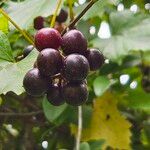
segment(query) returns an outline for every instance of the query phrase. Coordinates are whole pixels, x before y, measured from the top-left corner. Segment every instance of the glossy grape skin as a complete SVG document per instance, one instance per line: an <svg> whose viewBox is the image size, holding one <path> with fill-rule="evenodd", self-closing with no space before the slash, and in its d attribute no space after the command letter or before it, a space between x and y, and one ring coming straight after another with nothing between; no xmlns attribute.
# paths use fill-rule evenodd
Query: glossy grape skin
<svg viewBox="0 0 150 150"><path fill-rule="evenodd" d="M72 55L68 55L64 60L64 64L62 72L63 77L69 81L80 81L84 80L87 76L89 71L89 64L87 60L84 56L77 54L70 54Z"/></svg>
<svg viewBox="0 0 150 150"><path fill-rule="evenodd" d="M61 9L59 14L56 18L56 21L60 23L62 23L66 21L68 17L68 12L66 10L62 9Z"/></svg>
<svg viewBox="0 0 150 150"><path fill-rule="evenodd" d="M57 85L59 84L55 84L51 86L50 86L47 94L47 98L50 103L55 106L59 106L63 104L64 102L65 104L65 102L62 96L62 91L60 90L62 90L61 86Z"/></svg>
<svg viewBox="0 0 150 150"><path fill-rule="evenodd" d="M34 21L34 27L36 30L40 30L40 29L44 28L44 18L41 16L39 16L35 18Z"/></svg>
<svg viewBox="0 0 150 150"><path fill-rule="evenodd" d="M41 51L46 48L52 48L57 49L61 46L62 42L62 39L60 34L56 29L52 28L43 28L41 29L36 33L35 38L35 45L38 50Z"/></svg>
<svg viewBox="0 0 150 150"><path fill-rule="evenodd" d="M65 85L64 86L62 91L63 95L63 96L66 102L67 103L73 106L78 106L83 104L87 101L88 97L88 92L87 85L83 83L69 83Z"/></svg>
<svg viewBox="0 0 150 150"><path fill-rule="evenodd" d="M23 51L23 55L25 58L28 54L29 56L29 54L34 48L34 46L32 45L30 45L26 47Z"/></svg>
<svg viewBox="0 0 150 150"><path fill-rule="evenodd" d="M73 29L75 30L71 30L67 32L67 33L63 35L62 40L62 49L65 55L68 55L74 53L84 54L86 52L87 48L87 41L84 36L80 31Z"/></svg>
<svg viewBox="0 0 150 150"><path fill-rule="evenodd" d="M45 94L48 88L48 84L47 80L43 78L40 74L39 70L36 68L29 70L26 74L23 81L23 85L26 91L29 95L37 97L41 96Z"/></svg>
<svg viewBox="0 0 150 150"><path fill-rule="evenodd" d="M60 72L61 69L63 64L63 59L59 52L59 51L56 50L51 48L49 48L42 50L39 54L37 60L37 65L39 70L42 75L47 76L51 76L56 74Z"/></svg>
<svg viewBox="0 0 150 150"><path fill-rule="evenodd" d="M95 71L101 68L104 63L105 59L103 54L97 49L87 49L89 50L85 53L87 54L85 55L88 61L90 66L90 70L93 71Z"/></svg>

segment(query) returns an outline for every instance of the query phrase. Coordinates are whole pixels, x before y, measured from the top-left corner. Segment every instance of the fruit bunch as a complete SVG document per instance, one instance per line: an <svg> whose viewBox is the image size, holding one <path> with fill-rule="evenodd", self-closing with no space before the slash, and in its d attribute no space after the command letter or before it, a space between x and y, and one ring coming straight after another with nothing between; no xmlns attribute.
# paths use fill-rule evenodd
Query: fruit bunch
<svg viewBox="0 0 150 150"><path fill-rule="evenodd" d="M47 93L47 98L52 105L59 106L65 102L71 105L76 106L82 105L88 98L88 94L87 83L86 78L90 70L94 71L100 68L104 62L104 57L102 53L97 49L87 49L87 41L84 36L80 31L74 29L69 31L61 37L60 33L56 29L52 28L43 28L36 33L35 38L35 45L39 53L36 62L35 68L28 71L24 78L23 84L26 91L29 95L34 96L41 96Z"/></svg>

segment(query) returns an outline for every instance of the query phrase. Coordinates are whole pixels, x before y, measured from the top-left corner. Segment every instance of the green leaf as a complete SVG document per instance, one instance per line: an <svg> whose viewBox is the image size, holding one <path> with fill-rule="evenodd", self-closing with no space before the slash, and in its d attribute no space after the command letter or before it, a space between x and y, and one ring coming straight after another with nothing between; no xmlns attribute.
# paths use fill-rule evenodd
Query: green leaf
<svg viewBox="0 0 150 150"><path fill-rule="evenodd" d="M4 16L0 14L0 30L4 32L4 33L8 33L8 21Z"/></svg>
<svg viewBox="0 0 150 150"><path fill-rule="evenodd" d="M37 56L37 50L34 50L24 59L19 62L15 63L10 63L6 66L2 68L1 67L0 74L0 84L1 82L0 89L0 94L5 94L10 91L11 91L19 95L24 92L23 83L23 79L26 73L32 68L34 63ZM7 61L6 62L7 64Z"/></svg>
<svg viewBox="0 0 150 150"><path fill-rule="evenodd" d="M81 150L91 150L89 144L87 142L83 142L82 144L81 142L80 149Z"/></svg>
<svg viewBox="0 0 150 150"><path fill-rule="evenodd" d="M0 62L2 62L2 60L9 61L9 62L13 62L14 60L12 52L9 41L7 37L4 33L0 31Z"/></svg>
<svg viewBox="0 0 150 150"><path fill-rule="evenodd" d="M150 94L145 92L141 89L136 89L138 90L131 90L129 91L127 96L125 98L125 102L127 106L133 109L140 110L142 110L150 113Z"/></svg>
<svg viewBox="0 0 150 150"><path fill-rule="evenodd" d="M105 1L99 0L101 1L97 1L87 12L82 18L83 20L87 20L97 16L100 17L104 14L104 7L108 5L110 2L107 0L103 0ZM87 3L86 3L82 5L79 5L76 9L75 7L75 11L77 14L83 10L87 5Z"/></svg>
<svg viewBox="0 0 150 150"><path fill-rule="evenodd" d="M148 51L150 48L150 20L148 16L146 19L145 15L138 15L128 11L125 11L121 12L115 12L111 13L110 18L110 26L112 30L112 34L111 38L107 39L102 39L98 38L94 39L91 43L92 43L94 47L99 47L103 52L105 56L109 59L118 63L121 63L123 58L127 55L128 55L131 50L139 50Z"/></svg>
<svg viewBox="0 0 150 150"><path fill-rule="evenodd" d="M39 16L48 17L48 16L53 14L56 7L57 1L51 0L26 0L26 1L18 3L17 2L13 2L9 1L8 4L9 6L7 10L8 11L10 16L20 27L24 29L28 29L32 24L35 17Z"/></svg>
<svg viewBox="0 0 150 150"><path fill-rule="evenodd" d="M54 106L50 104L46 98L44 98L43 103L43 108L46 118L51 122L58 124L57 120L58 120L61 114L66 110L67 106L67 104L64 104L60 106ZM62 119L63 121L63 116Z"/></svg>
<svg viewBox="0 0 150 150"><path fill-rule="evenodd" d="M101 150L103 145L105 142L105 140L92 140L88 141L88 142L90 146L91 150Z"/></svg>
<svg viewBox="0 0 150 150"><path fill-rule="evenodd" d="M111 85L112 84L108 78L104 76L100 76L96 78L93 83L94 93L95 91L96 96L101 96Z"/></svg>

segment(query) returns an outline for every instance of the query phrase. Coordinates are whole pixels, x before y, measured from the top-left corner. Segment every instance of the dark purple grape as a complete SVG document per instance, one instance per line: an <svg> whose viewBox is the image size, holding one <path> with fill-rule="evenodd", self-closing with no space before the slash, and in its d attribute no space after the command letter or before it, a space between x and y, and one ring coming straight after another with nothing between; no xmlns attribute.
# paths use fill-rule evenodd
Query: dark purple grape
<svg viewBox="0 0 150 150"><path fill-rule="evenodd" d="M64 86L62 91L64 99L65 99L66 103L67 103L74 106L78 106L83 104L87 101L88 97L88 92L87 85L83 83L69 83Z"/></svg>
<svg viewBox="0 0 150 150"><path fill-rule="evenodd" d="M26 47L23 51L23 55L25 58L28 54L29 56L29 54L34 48L34 46L32 45L30 45Z"/></svg>
<svg viewBox="0 0 150 150"><path fill-rule="evenodd" d="M52 48L57 49L61 46L62 40L60 33L55 29L53 28L43 28L41 29L36 33L35 38L35 45L38 50L41 51L46 48Z"/></svg>
<svg viewBox="0 0 150 150"><path fill-rule="evenodd" d="M43 50L39 53L37 60L37 65L39 70L42 75L47 76L51 76L56 74L59 73L63 65L63 59L59 52L60 51L55 50L55 49L48 48Z"/></svg>
<svg viewBox="0 0 150 150"><path fill-rule="evenodd" d="M56 18L56 21L60 23L62 23L66 21L68 17L68 12L66 10L62 9L61 9L59 14Z"/></svg>
<svg viewBox="0 0 150 150"><path fill-rule="evenodd" d="M47 94L47 98L50 103L55 106L59 106L63 104L65 102L62 96L62 90L61 86L60 86L56 84L55 84L51 86L50 87Z"/></svg>
<svg viewBox="0 0 150 150"><path fill-rule="evenodd" d="M35 18L34 21L34 27L36 30L40 30L40 29L44 28L44 18L41 16L39 16Z"/></svg>
<svg viewBox="0 0 150 150"><path fill-rule="evenodd" d="M72 55L68 55L65 59L64 62L64 66L62 72L63 77L70 81L80 81L84 80L87 76L89 71L89 65L88 61L84 56L77 54L70 54Z"/></svg>
<svg viewBox="0 0 150 150"><path fill-rule="evenodd" d="M23 85L27 93L32 96L41 96L46 93L46 92L48 88L48 84L47 80L44 79L40 74L39 70L36 68L33 69L27 72L25 76L23 81Z"/></svg>
<svg viewBox="0 0 150 150"><path fill-rule="evenodd" d="M66 33L63 37L62 44L62 49L64 53L64 54L68 55L74 53L84 54L86 52L87 48L87 41L83 35L80 31L73 29L75 30L71 30Z"/></svg>
<svg viewBox="0 0 150 150"><path fill-rule="evenodd" d="M105 59L103 54L97 49L89 49L86 54L87 55L85 55L88 60L90 66L90 70L93 71L100 69L100 68L104 63Z"/></svg>

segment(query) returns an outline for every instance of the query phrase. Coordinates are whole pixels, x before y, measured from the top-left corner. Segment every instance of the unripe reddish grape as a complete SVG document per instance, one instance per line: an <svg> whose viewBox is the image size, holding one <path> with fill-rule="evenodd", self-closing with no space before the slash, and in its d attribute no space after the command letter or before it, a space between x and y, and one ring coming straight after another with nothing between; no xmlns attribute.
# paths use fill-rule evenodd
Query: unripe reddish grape
<svg viewBox="0 0 150 150"><path fill-rule="evenodd" d="M57 49L61 46L62 40L60 33L55 29L53 28L43 28L41 29L36 33L35 38L35 45L38 50L41 51L46 48L52 48Z"/></svg>

